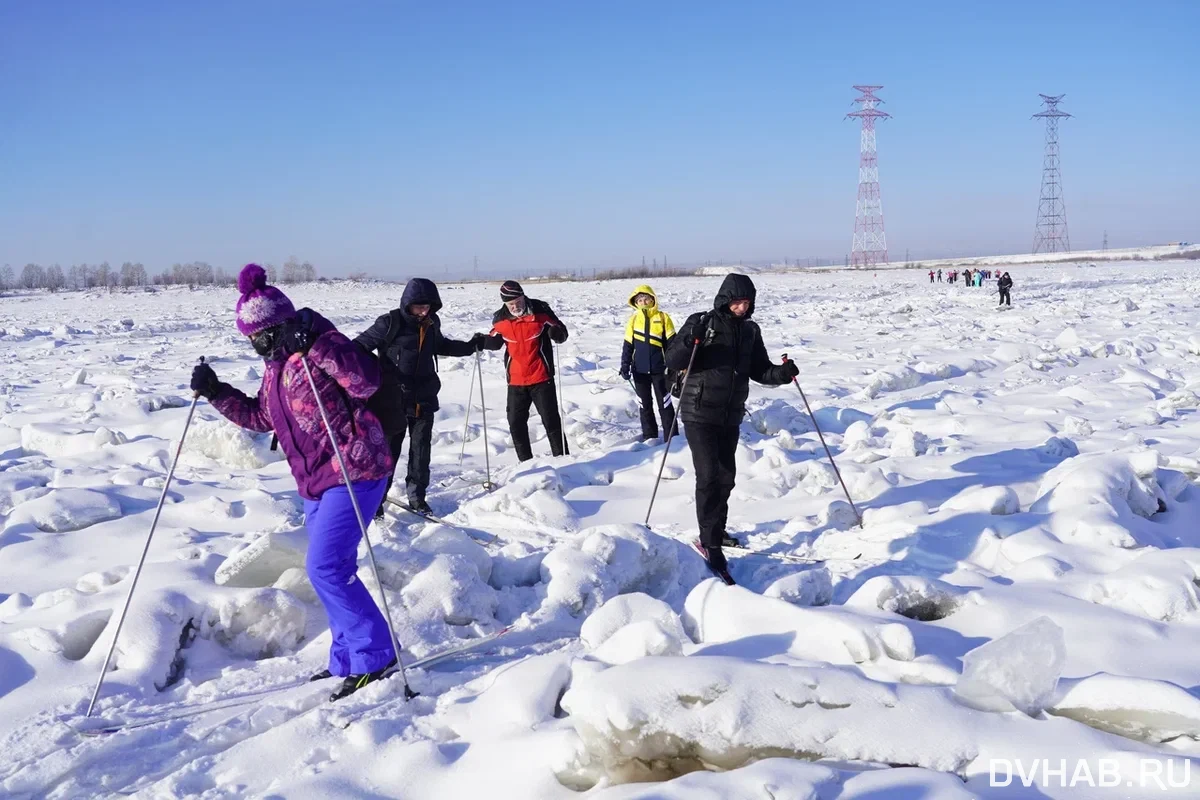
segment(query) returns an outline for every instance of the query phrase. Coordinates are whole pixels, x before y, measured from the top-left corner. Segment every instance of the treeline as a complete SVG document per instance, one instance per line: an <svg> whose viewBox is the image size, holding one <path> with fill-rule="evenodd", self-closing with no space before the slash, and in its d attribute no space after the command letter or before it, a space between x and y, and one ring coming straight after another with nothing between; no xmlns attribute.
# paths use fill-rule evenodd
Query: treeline
<svg viewBox="0 0 1200 800"><path fill-rule="evenodd" d="M0 268L0 291L17 289L80 290L98 288L112 290L120 288L127 289L151 285L160 286L185 285L190 287L205 286L231 286L236 283L237 271L231 272L222 267L215 267L205 262L176 263L152 277L141 263L125 262L118 268L103 262L95 265L84 264L74 265L65 270L58 264L47 266L31 263L24 266L18 274L9 264ZM316 268L309 262L290 258L280 267L270 264L264 265L270 283L301 283L317 280Z"/></svg>

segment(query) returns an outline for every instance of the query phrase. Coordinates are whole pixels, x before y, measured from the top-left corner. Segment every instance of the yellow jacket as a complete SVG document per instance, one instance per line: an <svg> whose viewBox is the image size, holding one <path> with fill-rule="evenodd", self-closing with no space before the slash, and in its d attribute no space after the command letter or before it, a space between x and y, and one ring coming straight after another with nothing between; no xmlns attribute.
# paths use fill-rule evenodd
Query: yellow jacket
<svg viewBox="0 0 1200 800"><path fill-rule="evenodd" d="M675 334L675 328L669 315L657 307L657 295L649 285L642 285L633 290L628 299L628 304L635 309L626 326L621 362L622 371L627 367L633 372L648 374L660 374L666 372L665 353L666 345ZM655 304L645 309L635 306L633 297L643 293L655 298Z"/></svg>

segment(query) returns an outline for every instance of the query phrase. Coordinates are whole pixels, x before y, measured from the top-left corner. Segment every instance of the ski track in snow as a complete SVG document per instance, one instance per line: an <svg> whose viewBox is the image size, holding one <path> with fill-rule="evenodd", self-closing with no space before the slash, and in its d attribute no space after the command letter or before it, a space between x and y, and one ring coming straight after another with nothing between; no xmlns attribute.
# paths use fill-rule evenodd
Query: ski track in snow
<svg viewBox="0 0 1200 800"><path fill-rule="evenodd" d="M1200 746L1200 420L1200 283L1192 263L1014 266L1014 308L997 311L995 289L929 284L921 271L756 274L758 320L773 361L788 353L866 525L858 530L795 388L752 386L728 528L757 550L826 560L819 565L732 553L737 588L716 585L686 543L695 533L692 465L683 440L673 443L649 530L641 526L663 449L640 442L635 394L616 374L631 282L526 284L528 295L549 301L572 331L559 353L570 456L552 459L536 413L530 424L537 459L518 467L507 432L500 354L483 354L493 494L484 492L484 445L473 359L441 358L442 404L435 427L431 506L455 528L392 512L370 528L383 581L408 660L513 624L517 630L487 647L408 675L420 697L408 703L395 677L330 705L328 683L264 691L322 668L330 639L323 614L303 573L306 537L293 479L267 437L234 429L201 400L95 716L129 720L263 691L261 701L95 738L74 733L92 691L187 413L190 368L203 354L222 379L253 392L263 367L233 325L234 290L22 295L0 299L0 753L2 797L576 797L738 797L887 798L1197 796ZM287 288L353 337L398 301L403 287L332 283ZM991 759L1041 759L1119 763L1121 784L1112 790L1048 782L989 787ZM489 327L498 285L443 283L443 331L458 339ZM720 276L650 281L676 323L710 307ZM1133 791L1141 759L1157 759L1176 786ZM484 547L463 529L499 537ZM460 467L468 392L474 394ZM376 592L362 553L360 576Z"/></svg>

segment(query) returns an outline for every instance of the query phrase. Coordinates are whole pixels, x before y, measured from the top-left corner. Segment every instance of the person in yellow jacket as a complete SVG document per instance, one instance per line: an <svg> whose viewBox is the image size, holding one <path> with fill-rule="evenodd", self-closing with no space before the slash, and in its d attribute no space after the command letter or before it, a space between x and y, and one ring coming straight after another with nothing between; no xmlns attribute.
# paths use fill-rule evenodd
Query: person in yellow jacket
<svg viewBox="0 0 1200 800"><path fill-rule="evenodd" d="M669 315L658 308L656 295L649 285L636 287L627 301L635 310L626 325L620 370L621 377L632 381L640 402L640 419L643 439L656 439L659 434L655 413L656 406L661 416L664 440L670 437L675 423L675 413L668 383L665 349L676 331Z"/></svg>

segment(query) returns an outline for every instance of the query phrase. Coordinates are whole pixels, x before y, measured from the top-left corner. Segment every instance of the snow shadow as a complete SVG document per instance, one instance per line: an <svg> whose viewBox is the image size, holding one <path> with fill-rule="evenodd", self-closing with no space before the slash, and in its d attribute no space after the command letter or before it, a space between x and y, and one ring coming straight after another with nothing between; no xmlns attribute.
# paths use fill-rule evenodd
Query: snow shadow
<svg viewBox="0 0 1200 800"><path fill-rule="evenodd" d="M0 646L0 698L32 680L35 675L35 670L22 656L10 649Z"/></svg>
<svg viewBox="0 0 1200 800"><path fill-rule="evenodd" d="M692 657L701 656L727 656L755 660L763 660L773 657L787 655L799 632L782 633L753 635L731 641L712 644L701 648L692 653Z"/></svg>

